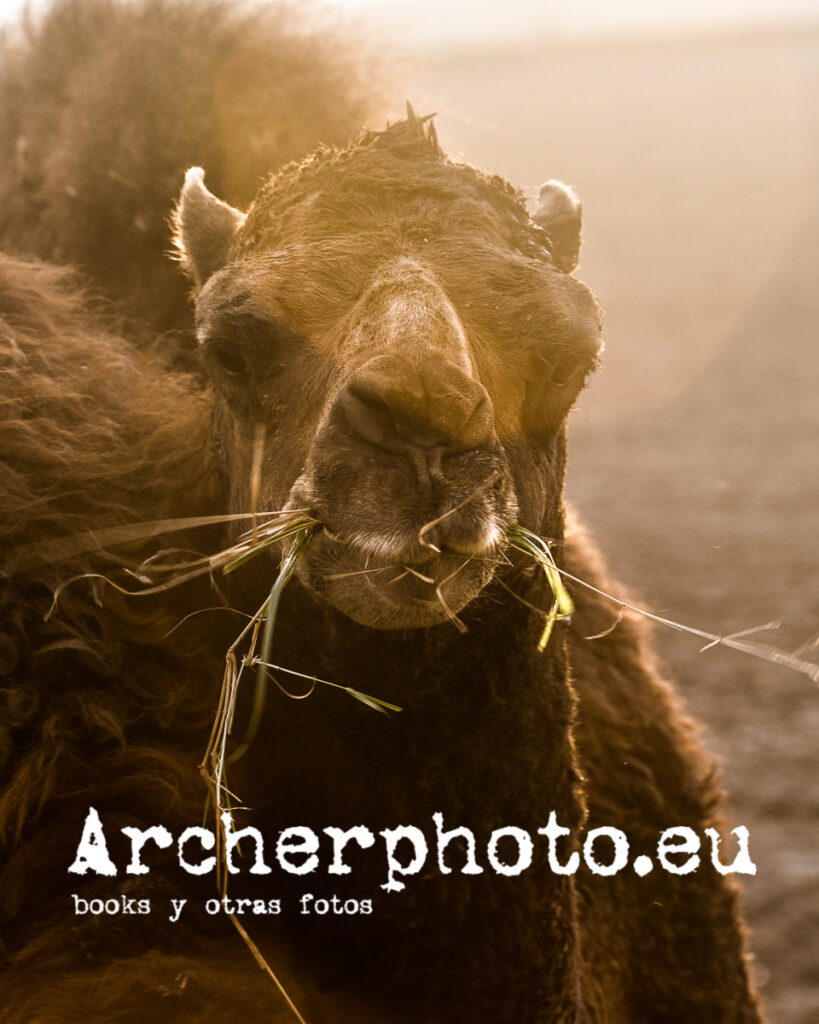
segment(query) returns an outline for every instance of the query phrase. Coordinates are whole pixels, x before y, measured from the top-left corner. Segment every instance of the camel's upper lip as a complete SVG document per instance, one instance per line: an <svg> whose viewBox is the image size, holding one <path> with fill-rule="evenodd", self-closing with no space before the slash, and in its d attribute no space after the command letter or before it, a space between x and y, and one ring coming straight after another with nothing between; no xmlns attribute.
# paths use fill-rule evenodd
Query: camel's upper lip
<svg viewBox="0 0 819 1024"><path fill-rule="evenodd" d="M349 536L339 536L323 523L323 534L330 542L371 560L399 563L405 565L422 566L446 557L491 557L497 553L502 535L501 530L494 525L485 532L485 536L472 543L459 540L454 543L443 541L433 532L421 530L414 535L409 534L391 537L360 530Z"/></svg>

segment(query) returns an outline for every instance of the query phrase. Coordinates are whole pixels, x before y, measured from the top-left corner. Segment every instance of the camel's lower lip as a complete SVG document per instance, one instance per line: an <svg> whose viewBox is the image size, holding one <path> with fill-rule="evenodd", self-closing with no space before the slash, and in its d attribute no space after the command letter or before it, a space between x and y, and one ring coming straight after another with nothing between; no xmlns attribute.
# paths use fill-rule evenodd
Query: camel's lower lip
<svg viewBox="0 0 819 1024"><path fill-rule="evenodd" d="M315 594L359 623L380 628L401 628L430 625L450 619L477 595L491 576L492 559L463 552L429 550L421 545L399 547L385 544L381 553L340 539L328 529L316 533L299 564L296 572L302 582Z"/></svg>

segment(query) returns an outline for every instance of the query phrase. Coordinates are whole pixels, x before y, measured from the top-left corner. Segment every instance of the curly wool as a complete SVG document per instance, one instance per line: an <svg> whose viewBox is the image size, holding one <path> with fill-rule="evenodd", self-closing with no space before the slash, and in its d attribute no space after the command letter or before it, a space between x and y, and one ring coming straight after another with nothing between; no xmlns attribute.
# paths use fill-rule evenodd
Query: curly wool
<svg viewBox="0 0 819 1024"><path fill-rule="evenodd" d="M218 500L219 482L210 457L208 405L189 378L169 372L156 358L135 350L83 308L84 296L71 272L0 258L0 419L0 605L2 609L0 715L0 842L18 841L37 827L38 814L53 796L66 792L98 792L103 777L112 793L126 780L144 791L142 802L162 806L173 801L182 777L175 752L126 744L126 729L133 737L153 726L185 736L199 727L210 686L194 693L183 659L204 642L200 635L178 630L172 642L161 639L180 617L168 602L152 602L150 609L125 599L98 580L81 580L61 591L57 613L47 617L57 585L73 575L108 570L115 559L104 551L30 564L38 543L96 528L213 508ZM2 888L2 903L22 906L37 873L17 870L13 857ZM138 550L119 550L115 562L138 558ZM174 538L173 544L200 544L201 534L195 538ZM206 599L188 590L191 608ZM90 750L103 752L97 763L83 755Z"/></svg>

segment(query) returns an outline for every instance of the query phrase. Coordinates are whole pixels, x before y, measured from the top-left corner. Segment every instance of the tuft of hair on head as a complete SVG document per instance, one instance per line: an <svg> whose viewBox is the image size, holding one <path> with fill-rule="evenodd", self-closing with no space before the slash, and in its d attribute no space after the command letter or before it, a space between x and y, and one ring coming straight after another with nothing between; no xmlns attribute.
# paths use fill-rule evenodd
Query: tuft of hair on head
<svg viewBox="0 0 819 1024"><path fill-rule="evenodd" d="M436 111L419 117L415 112L410 102L406 100L406 129L410 137L424 143L437 155L443 155L438 141L437 132L433 120L437 115Z"/></svg>

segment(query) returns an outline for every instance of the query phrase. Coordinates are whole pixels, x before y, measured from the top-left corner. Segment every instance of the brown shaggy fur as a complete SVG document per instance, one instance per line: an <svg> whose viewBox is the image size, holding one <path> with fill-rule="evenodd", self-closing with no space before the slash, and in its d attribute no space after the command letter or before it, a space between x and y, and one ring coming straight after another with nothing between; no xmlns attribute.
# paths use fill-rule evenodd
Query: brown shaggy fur
<svg viewBox="0 0 819 1024"><path fill-rule="evenodd" d="M336 145L352 136L372 112L374 61L365 66L336 33L306 29L310 19L285 2L252 7L226 0L148 0L136 4L113 0L57 0L42 23L33 18L24 31L6 30L0 69L0 239L5 250L78 265L88 271L110 296L121 301L155 332L184 327L190 322L184 283L168 259L167 217L185 170L195 164L207 167L211 181L230 203L248 205L261 177L275 167L303 156L319 142Z"/></svg>
<svg viewBox="0 0 819 1024"><path fill-rule="evenodd" d="M114 785L142 773L146 781L142 797L155 815L176 797L182 776L174 748L185 720L194 730L200 723L207 696L186 679L182 666L198 645L162 640L179 616L157 604L141 609L106 592L103 610L95 581L66 590L58 614L44 621L56 584L89 566L86 558L37 565L20 577L18 555L38 541L94 526L197 511L210 505L219 488L209 460L209 413L206 405L184 378L173 378L157 360L137 354L83 311L83 297L72 274L42 265L21 263L4 257L0 269L0 328L2 335L3 424L0 471L4 587L2 629L3 712L0 727L4 785L0 806L0 837L8 850L29 837L43 808L59 792L95 787L100 771ZM32 863L30 851L8 861L11 881L1 891L4 909L15 914L24 908L28 889L47 887L51 873L47 864ZM178 721L170 745L126 742L128 726L166 728L172 720ZM135 664L133 643L147 644ZM101 763L82 754L97 749ZM93 564L104 569L107 560L96 557Z"/></svg>
<svg viewBox="0 0 819 1024"><path fill-rule="evenodd" d="M450 163L412 120L282 170L261 191L221 277L206 285L198 301L209 386L129 342L84 296L73 273L7 257L0 262L0 608L0 845L0 1019L11 1024L280 1021L294 1019L224 918L201 912L214 880L182 875L173 849L146 854L149 874L111 879L67 874L87 807L99 810L116 864L128 860L119 828L163 824L175 834L202 819L203 792L196 768L208 733L227 647L243 621L225 606L253 612L269 587L276 561L259 557L233 579L192 583L154 599L126 598L97 578L76 580L51 601L59 583L83 573L104 573L126 587L141 559L165 548L216 551L225 538L217 528L43 561L34 545L117 524L247 508L248 431L261 414L275 438L264 470L265 501L285 497L305 464L317 495L356 493L342 473L362 453L334 419L354 354L343 346L345 324L368 322L367 281L410 251L436 271L467 330L495 410L501 445L450 454L476 473L492 456L514 480L522 521L553 539L556 557L581 579L613 589L589 540L571 520L563 533L564 416L593 359L596 312L585 288L555 268L516 193L502 181ZM429 826L431 813L441 810L447 826L468 825L484 845L491 829L513 824L534 833L553 811L575 834L604 824L625 830L634 854L653 852L662 828L718 824L720 797L711 763L646 650L642 628L628 617L611 632L612 606L578 587L572 626L558 625L544 655L535 650L543 618L491 581L464 608L465 636L446 622L423 629L373 629L338 610L316 584L334 541L317 538L319 556L287 590L277 625L275 658L296 669L373 693L406 708L389 720L327 688L300 703L272 694L257 741L229 781L253 809L247 820L272 837L284 825ZM310 1021L570 1024L753 1024L761 1018L748 982L735 891L705 863L692 875L552 875L537 844L534 865L518 878L461 875L457 850L447 855L454 872L443 876L432 859L401 893L383 894L384 860L351 854L352 876L235 878L234 894L284 899L281 917L244 921ZM245 324L232 340L265 374L227 379L218 362L228 314L237 316L252 287L288 321L289 331L256 340ZM151 898L155 911L143 917L74 916L70 895ZM300 916L298 894L375 899L372 917ZM550 601L546 582L515 557L499 575L537 609ZM298 243L259 293L270 252L290 234ZM400 498L403 472L380 453L375 475ZM515 383L541 352L542 375L522 397ZM167 921L168 899L191 901L178 925ZM365 460L355 478L361 492L372 482ZM403 486L402 505L413 510L421 495ZM76 0L58 9L83 12L89 5ZM322 217L338 229L330 246Z"/></svg>

